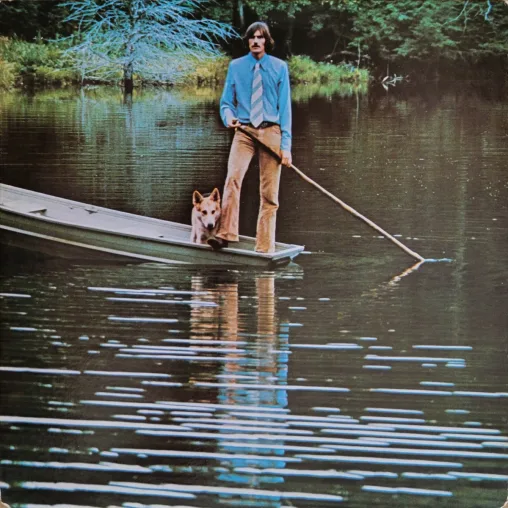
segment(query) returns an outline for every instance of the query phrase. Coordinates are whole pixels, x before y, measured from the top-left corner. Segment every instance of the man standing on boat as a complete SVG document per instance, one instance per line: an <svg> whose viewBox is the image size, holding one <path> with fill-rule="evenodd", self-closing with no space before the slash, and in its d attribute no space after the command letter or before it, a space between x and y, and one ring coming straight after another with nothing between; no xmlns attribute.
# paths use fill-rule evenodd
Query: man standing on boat
<svg viewBox="0 0 508 508"><path fill-rule="evenodd" d="M241 185L254 154L258 152L260 172L260 205L257 223L256 244L256 251L268 253L275 250L276 215L278 207L278 197L281 168L281 163L287 166L291 166L291 107L290 88L288 68L286 62L265 53L272 50L274 43L267 25L262 22L256 22L249 26L244 37L250 52L246 56L233 60L230 64L220 104L220 115L225 126L232 129L241 126L250 132L263 143L274 149L282 157L280 162L265 149L261 149L252 138L240 130L236 130L229 155L228 170L222 201L221 224L216 237L207 241L215 250L227 247L229 242L238 242L239 212Z"/></svg>

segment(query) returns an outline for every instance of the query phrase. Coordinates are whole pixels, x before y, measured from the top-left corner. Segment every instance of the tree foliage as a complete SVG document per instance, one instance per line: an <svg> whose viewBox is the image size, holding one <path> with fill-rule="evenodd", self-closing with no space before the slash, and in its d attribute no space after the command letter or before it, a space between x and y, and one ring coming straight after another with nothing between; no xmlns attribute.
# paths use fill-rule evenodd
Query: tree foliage
<svg viewBox="0 0 508 508"><path fill-rule="evenodd" d="M69 27L65 25L64 19L67 14L65 10L59 6L61 0L30 1L22 0L16 0L4 1L0 0L0 34L11 37L18 37L23 39L32 40L36 38L42 38L55 37L56 34L68 35Z"/></svg>
<svg viewBox="0 0 508 508"><path fill-rule="evenodd" d="M283 41L286 56L291 53L308 54L319 60L348 61L356 65L383 66L388 62L400 66L423 63L430 67L446 62L476 63L494 58L506 61L508 50L508 1L493 0L342 0L242 0L246 13L246 24L257 19L267 20L274 29L279 51ZM235 7L234 0L225 0L221 5L223 19L230 19Z"/></svg>
<svg viewBox="0 0 508 508"><path fill-rule="evenodd" d="M224 24L233 25L240 33L252 22L260 19L268 22L276 41L275 54L284 58L293 54L307 55L319 60L337 63L343 61L358 66L385 69L388 62L393 69L434 69L450 64L465 68L478 63L498 67L508 65L508 0L207 0L68 0L63 7L55 8L56 0L35 1L13 0L8 2L0 0L0 34L33 37L34 27L39 26L43 36L61 31L63 26L68 30L79 30L82 37L80 50L90 59L90 66L83 65L88 73L95 65L107 63L118 66L126 64L130 37L140 35L144 27L154 27L153 33L148 29L135 45L155 48L148 61L141 56L135 61L137 69L163 76L163 52L180 50L170 44L176 37L161 36L165 27L169 34L182 19L182 30L173 33L188 33L188 41L211 42L206 36L209 28L218 28L219 41L226 50L236 56L245 52L245 47L235 39L225 39ZM149 13L164 5L190 9L180 17L163 20ZM99 53L92 44L85 45L86 34L92 35L92 26L96 27L95 35L102 46L111 50ZM73 24L63 22L62 13L71 9ZM178 68L169 71L166 66L166 76L177 77ZM128 13L135 10L140 14L136 23ZM105 15L105 9L116 10L116 15ZM185 32L192 22L192 30Z"/></svg>
<svg viewBox="0 0 508 508"><path fill-rule="evenodd" d="M98 70L104 76L105 69L114 74L121 69L123 73L125 86L131 88L135 71L146 78L173 82L178 79L192 59L200 60L219 54L217 40L233 36L234 32L228 24L218 21L199 17L198 12L202 0L71 0L62 5L71 12L65 20L76 24L77 32L74 38L75 43L68 51L77 61L84 78L94 78Z"/></svg>
<svg viewBox="0 0 508 508"><path fill-rule="evenodd" d="M367 0L361 3L353 1L349 6L349 11L353 18L352 32L354 35L349 46L358 46L378 60L389 61L399 61L406 59L430 62L441 60L475 60L488 56L497 56L508 53L508 8L499 1L495 5L485 0L427 0L423 3L412 0L400 0L388 3L382 0Z"/></svg>

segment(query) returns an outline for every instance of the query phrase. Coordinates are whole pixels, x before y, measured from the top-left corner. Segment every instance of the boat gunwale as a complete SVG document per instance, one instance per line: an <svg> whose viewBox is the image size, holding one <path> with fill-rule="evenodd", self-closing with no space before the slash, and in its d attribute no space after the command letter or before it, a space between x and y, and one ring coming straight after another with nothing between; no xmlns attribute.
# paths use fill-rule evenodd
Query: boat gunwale
<svg viewBox="0 0 508 508"><path fill-rule="evenodd" d="M183 261L175 260L142 254L125 251L121 251L117 249L113 249L106 247L83 243L63 238L51 236L44 234L12 227L0 224L0 229L17 234L22 234L31 237L49 241L82 249L90 250L98 252L120 256L134 260L172 264L179 265L188 265L189 263Z"/></svg>
<svg viewBox="0 0 508 508"><path fill-rule="evenodd" d="M59 225L65 227L112 235L113 236L131 238L161 244L174 245L186 248L207 251L213 251L209 246L176 239L159 238L131 233L123 233L118 231L91 226L87 226L77 223L22 211L11 208L3 203L3 196L0 196L0 210L15 215L21 216L35 223L42 222ZM120 218L135 219L139 222L144 222L190 232L192 226L184 224L131 213L72 200L8 185L1 183L0 188L24 198L28 196L37 196L41 201L54 202L68 206L73 205L81 209ZM289 256L291 259L304 250L304 246L276 242L276 245L284 248L271 253L264 253L233 247L223 249L224 253L240 256L245 256L273 261ZM240 239L252 243L254 239L240 234Z"/></svg>

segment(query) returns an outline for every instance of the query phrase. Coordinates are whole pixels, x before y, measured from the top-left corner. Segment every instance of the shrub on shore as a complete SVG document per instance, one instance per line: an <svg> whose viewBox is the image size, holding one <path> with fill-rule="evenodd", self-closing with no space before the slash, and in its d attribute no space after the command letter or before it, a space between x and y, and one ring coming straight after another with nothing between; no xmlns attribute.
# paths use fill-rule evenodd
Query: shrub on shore
<svg viewBox="0 0 508 508"><path fill-rule="evenodd" d="M369 80L369 72L365 69L358 69L349 64L341 64L337 65L329 63L314 62L310 57L304 56L293 56L288 61L288 65L292 84L322 84L345 83L367 83ZM212 86L221 85L224 83L230 59L229 57L224 56L218 58L198 63L192 65L193 70L186 75L183 83L188 85L199 86Z"/></svg>
<svg viewBox="0 0 508 508"><path fill-rule="evenodd" d="M66 54L64 44L57 42L45 43L41 41L33 43L0 37L0 88L10 88L16 85L34 84L41 86L61 86L83 83L80 74ZM288 62L291 79L294 84L322 84L367 82L369 78L368 71L345 64L336 65L316 62L305 56L292 56ZM196 59L183 62L180 67L185 71L175 82L161 82L136 74L138 83L142 85L152 85L157 86L180 85L186 87L214 87L223 85L230 60L226 55L202 60ZM118 76L112 78L110 73L106 79L93 80L98 83L117 84L120 80L121 73L119 69Z"/></svg>
<svg viewBox="0 0 508 508"><path fill-rule="evenodd" d="M29 42L4 38L0 38L0 61L4 61L9 67L14 75L11 84L22 85L28 82L40 85L64 85L79 82L79 76L69 65L69 61L64 55L64 49L57 43Z"/></svg>
<svg viewBox="0 0 508 508"><path fill-rule="evenodd" d="M369 72L365 69L359 69L347 63L335 64L323 62L316 62L309 57L305 56L293 56L289 61L289 70L292 82L304 84L327 84L335 82L368 82L369 78Z"/></svg>
<svg viewBox="0 0 508 508"><path fill-rule="evenodd" d="M215 86L221 86L225 80L229 63L231 59L226 56L221 56L216 58L193 62L189 65L190 71L185 76L183 80L183 84L189 86L206 86L210 87Z"/></svg>
<svg viewBox="0 0 508 508"><path fill-rule="evenodd" d="M0 89L9 89L13 87L15 82L15 78L14 65L4 60L0 57Z"/></svg>

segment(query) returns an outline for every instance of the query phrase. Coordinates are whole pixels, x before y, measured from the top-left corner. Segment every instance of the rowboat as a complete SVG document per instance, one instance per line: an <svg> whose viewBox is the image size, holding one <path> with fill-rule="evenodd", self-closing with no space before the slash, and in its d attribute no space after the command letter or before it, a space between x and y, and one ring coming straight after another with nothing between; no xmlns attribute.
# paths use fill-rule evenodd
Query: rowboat
<svg viewBox="0 0 508 508"><path fill-rule="evenodd" d="M222 265L244 265L267 267L287 264L304 250L303 246L277 242L274 253L259 253L255 251L255 238L240 235L239 242L219 251L214 251L207 245L195 244L190 241L191 226L87 204L7 185L0 183L0 227L3 243L7 237L21 239L32 248L46 247L52 254L75 258L101 257L173 264ZM15 243L10 239L5 243Z"/></svg>

